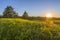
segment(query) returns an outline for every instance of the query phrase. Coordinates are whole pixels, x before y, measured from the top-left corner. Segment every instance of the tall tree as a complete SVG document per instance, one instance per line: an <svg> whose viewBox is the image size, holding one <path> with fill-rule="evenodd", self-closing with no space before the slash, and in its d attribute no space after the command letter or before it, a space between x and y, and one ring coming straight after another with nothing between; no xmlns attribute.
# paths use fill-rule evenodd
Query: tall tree
<svg viewBox="0 0 60 40"><path fill-rule="evenodd" d="M24 12L22 17L24 18L28 18L28 13L26 11Z"/></svg>
<svg viewBox="0 0 60 40"><path fill-rule="evenodd" d="M3 13L3 17L12 18L19 16L18 15L11 6L7 6L4 11Z"/></svg>

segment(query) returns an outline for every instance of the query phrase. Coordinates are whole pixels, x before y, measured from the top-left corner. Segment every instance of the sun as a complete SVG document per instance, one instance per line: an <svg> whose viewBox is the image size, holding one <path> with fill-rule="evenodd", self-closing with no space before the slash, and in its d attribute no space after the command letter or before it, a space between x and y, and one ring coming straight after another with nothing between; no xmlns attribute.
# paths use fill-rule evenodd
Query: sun
<svg viewBox="0 0 60 40"><path fill-rule="evenodd" d="M52 14L51 13L47 13L46 16L47 18L51 18L52 16Z"/></svg>

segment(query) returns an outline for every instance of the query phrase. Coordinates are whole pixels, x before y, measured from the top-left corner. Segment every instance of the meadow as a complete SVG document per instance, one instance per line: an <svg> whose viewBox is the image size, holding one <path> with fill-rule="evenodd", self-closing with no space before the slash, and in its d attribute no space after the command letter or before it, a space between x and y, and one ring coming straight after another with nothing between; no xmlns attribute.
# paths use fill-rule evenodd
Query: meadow
<svg viewBox="0 0 60 40"><path fill-rule="evenodd" d="M60 25L59 27L60 23L59 25L60 21L56 21L52 24L49 24L45 22L38 21L34 21L28 20L17 18L0 18L0 40L60 40Z"/></svg>

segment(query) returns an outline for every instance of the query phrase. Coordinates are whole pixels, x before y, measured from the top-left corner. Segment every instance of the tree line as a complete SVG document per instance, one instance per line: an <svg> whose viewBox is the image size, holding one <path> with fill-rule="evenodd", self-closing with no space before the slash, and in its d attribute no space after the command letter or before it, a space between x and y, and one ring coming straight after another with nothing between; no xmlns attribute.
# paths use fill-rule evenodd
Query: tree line
<svg viewBox="0 0 60 40"><path fill-rule="evenodd" d="M0 18L16 18L20 17L17 12L16 12L12 6L7 6L4 11L2 17L0 14ZM22 16L23 18L27 18L28 17L28 13L25 11Z"/></svg>
<svg viewBox="0 0 60 40"><path fill-rule="evenodd" d="M35 16L31 17L30 17L26 11L24 12L22 16L19 16L17 12L16 12L12 6L7 6L4 11L2 16L1 14L0 17L1 18L21 18L31 20L42 20L43 21L47 18L43 17L33 17ZM56 20L60 19L60 18L53 18Z"/></svg>
<svg viewBox="0 0 60 40"><path fill-rule="evenodd" d="M0 18L20 18L32 20L39 20L43 19L44 21L44 17L33 17L35 16L31 17L30 17L26 11L24 12L22 16L19 16L17 12L16 12L12 6L7 6L4 11L2 17L0 14Z"/></svg>

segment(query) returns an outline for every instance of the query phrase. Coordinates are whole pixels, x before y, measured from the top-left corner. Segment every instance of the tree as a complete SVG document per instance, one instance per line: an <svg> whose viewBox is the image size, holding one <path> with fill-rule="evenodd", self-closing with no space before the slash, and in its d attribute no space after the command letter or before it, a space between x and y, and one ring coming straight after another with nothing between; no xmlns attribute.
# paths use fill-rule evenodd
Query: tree
<svg viewBox="0 0 60 40"><path fill-rule="evenodd" d="M25 11L22 17L24 18L28 18L28 13Z"/></svg>
<svg viewBox="0 0 60 40"><path fill-rule="evenodd" d="M3 17L12 18L19 16L18 15L11 6L7 6L4 11L3 13Z"/></svg>

